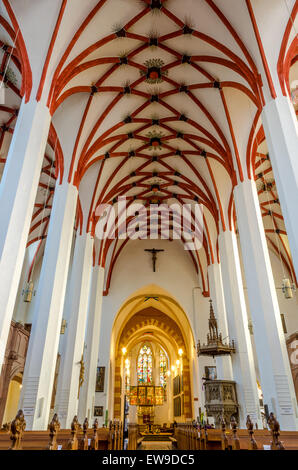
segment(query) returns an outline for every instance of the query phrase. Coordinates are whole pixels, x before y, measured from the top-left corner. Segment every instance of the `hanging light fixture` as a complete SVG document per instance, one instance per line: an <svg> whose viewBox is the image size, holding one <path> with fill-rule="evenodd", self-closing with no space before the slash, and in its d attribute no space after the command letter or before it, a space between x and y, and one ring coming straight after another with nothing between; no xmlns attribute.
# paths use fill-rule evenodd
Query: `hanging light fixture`
<svg viewBox="0 0 298 470"><path fill-rule="evenodd" d="M24 302L29 303L32 301L32 296L35 295L34 286L34 284L32 280L28 282L27 281L26 287L23 289L22 294L24 298Z"/></svg>
<svg viewBox="0 0 298 470"><path fill-rule="evenodd" d="M66 319L62 319L60 334L62 335L65 334L66 326L67 328L67 323Z"/></svg>
<svg viewBox="0 0 298 470"><path fill-rule="evenodd" d="M282 282L282 292L283 292L286 299L290 299L293 298L293 292L297 291L296 290L294 283L292 285L288 278L284 278Z"/></svg>

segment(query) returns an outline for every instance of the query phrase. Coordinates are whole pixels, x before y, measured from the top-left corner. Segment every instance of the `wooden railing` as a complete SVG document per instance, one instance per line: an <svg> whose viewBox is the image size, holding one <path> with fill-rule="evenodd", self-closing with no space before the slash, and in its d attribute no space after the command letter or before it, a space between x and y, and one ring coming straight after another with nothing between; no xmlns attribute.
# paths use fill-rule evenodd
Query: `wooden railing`
<svg viewBox="0 0 298 470"><path fill-rule="evenodd" d="M54 416L49 426L47 431L26 431L26 423L23 412L20 410L12 423L3 430L0 431L0 450L98 450L121 450L123 447L123 427L121 422L117 421L111 422L108 428L103 427L99 429L97 418L90 429L87 417L82 426L78 421L77 415L74 418L71 425L71 429L60 429L60 424L57 415Z"/></svg>
<svg viewBox="0 0 298 470"><path fill-rule="evenodd" d="M298 431L281 431L279 424L272 412L268 422L270 430L265 429L261 430L254 428L249 415L246 423L247 429L238 429L236 421L232 420L230 424L230 429L226 429L226 423L222 421L221 429L209 429L206 427L197 427L190 423L179 423L175 430L175 437L177 441L177 448L180 450L262 450L266 449L277 450L298 450Z"/></svg>

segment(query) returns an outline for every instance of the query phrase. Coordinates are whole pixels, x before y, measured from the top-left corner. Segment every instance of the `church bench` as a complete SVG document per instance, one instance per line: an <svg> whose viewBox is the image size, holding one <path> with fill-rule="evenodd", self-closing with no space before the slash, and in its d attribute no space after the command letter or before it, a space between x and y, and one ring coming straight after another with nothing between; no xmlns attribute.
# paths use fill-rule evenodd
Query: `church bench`
<svg viewBox="0 0 298 470"><path fill-rule="evenodd" d="M23 434L21 448L22 446L22 450L47 450L50 442L49 431L25 431ZM61 445L61 450L68 450L68 444L71 439L71 434L70 430L60 430L57 437L57 444L60 448ZM97 432L98 446L97 450L108 450L108 434L107 430L99 429ZM12 443L9 432L0 431L0 450L7 450L11 447ZM87 435L88 443L88 447L91 446L94 435L93 429L88 429ZM78 440L78 448L80 443L83 438L83 434L78 434L77 438Z"/></svg>
<svg viewBox="0 0 298 470"><path fill-rule="evenodd" d="M294 431L280 431L280 426L273 413L271 413L268 420L270 431L266 429L260 430L254 430L249 415L247 418L247 429L249 436L247 434L244 430L238 430L235 419L231 420L232 432L228 437L229 446L234 450L262 450L266 449L275 450L298 450L298 432Z"/></svg>
<svg viewBox="0 0 298 470"><path fill-rule="evenodd" d="M0 450L7 450L13 447L16 450L79 450L108 450L110 444L111 436L110 430L106 428L99 429L97 420L95 420L92 430L88 428L88 420L85 419L82 429L78 421L76 416L71 425L71 429L60 429L60 425L57 415L54 416L47 431L26 431L24 416L20 409L15 419L7 429L0 431ZM115 426L114 440L112 443L112 449L116 450L121 448L122 439L122 428L120 424Z"/></svg>
<svg viewBox="0 0 298 470"><path fill-rule="evenodd" d="M280 440L284 446L286 450L298 450L298 433L295 431L280 431Z"/></svg>
<svg viewBox="0 0 298 470"><path fill-rule="evenodd" d="M205 450L226 450L227 447L224 441L223 434L222 430L218 429L206 429L200 433L204 434L203 435L201 442L202 448Z"/></svg>
<svg viewBox="0 0 298 470"><path fill-rule="evenodd" d="M270 442L272 438L271 434L267 429L261 430L255 430L253 435L255 442L255 446L253 446L252 441L247 431L243 429L238 429L236 439L231 431L227 432L228 445L231 450L264 450L264 446L270 445Z"/></svg>
<svg viewBox="0 0 298 470"><path fill-rule="evenodd" d="M206 427L199 430L189 423L179 423L175 431L175 437L177 440L178 449L183 450L262 450L266 449L277 450L298 450L298 432L294 431L280 431L279 424L274 415L271 413L268 423L270 427L270 431L267 429L253 429L253 424L248 415L246 424L248 429L237 429L237 423L233 417L231 421L231 429L226 430L226 425L223 420L221 429L208 429Z"/></svg>

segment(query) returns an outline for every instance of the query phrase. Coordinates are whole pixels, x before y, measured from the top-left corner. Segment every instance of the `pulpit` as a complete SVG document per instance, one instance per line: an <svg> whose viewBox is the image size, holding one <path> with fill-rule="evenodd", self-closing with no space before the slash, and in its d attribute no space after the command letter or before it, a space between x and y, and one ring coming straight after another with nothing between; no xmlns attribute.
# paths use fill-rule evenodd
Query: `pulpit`
<svg viewBox="0 0 298 470"><path fill-rule="evenodd" d="M214 418L216 427L220 427L222 416L228 424L231 420L231 417L234 416L238 422L238 415L239 405L237 399L236 388L236 384L234 381L222 380L214 380L210 381L205 381L205 405L207 416Z"/></svg>

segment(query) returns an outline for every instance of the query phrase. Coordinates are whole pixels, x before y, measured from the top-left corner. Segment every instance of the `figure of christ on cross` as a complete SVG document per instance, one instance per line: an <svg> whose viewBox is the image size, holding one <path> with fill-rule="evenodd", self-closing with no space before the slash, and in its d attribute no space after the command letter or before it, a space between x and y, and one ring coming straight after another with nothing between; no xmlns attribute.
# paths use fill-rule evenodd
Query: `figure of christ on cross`
<svg viewBox="0 0 298 470"><path fill-rule="evenodd" d="M146 249L143 251L150 252L152 255L153 271L154 272L156 272L156 265L157 257L157 253L166 251L162 249L158 249L152 248L154 249Z"/></svg>

